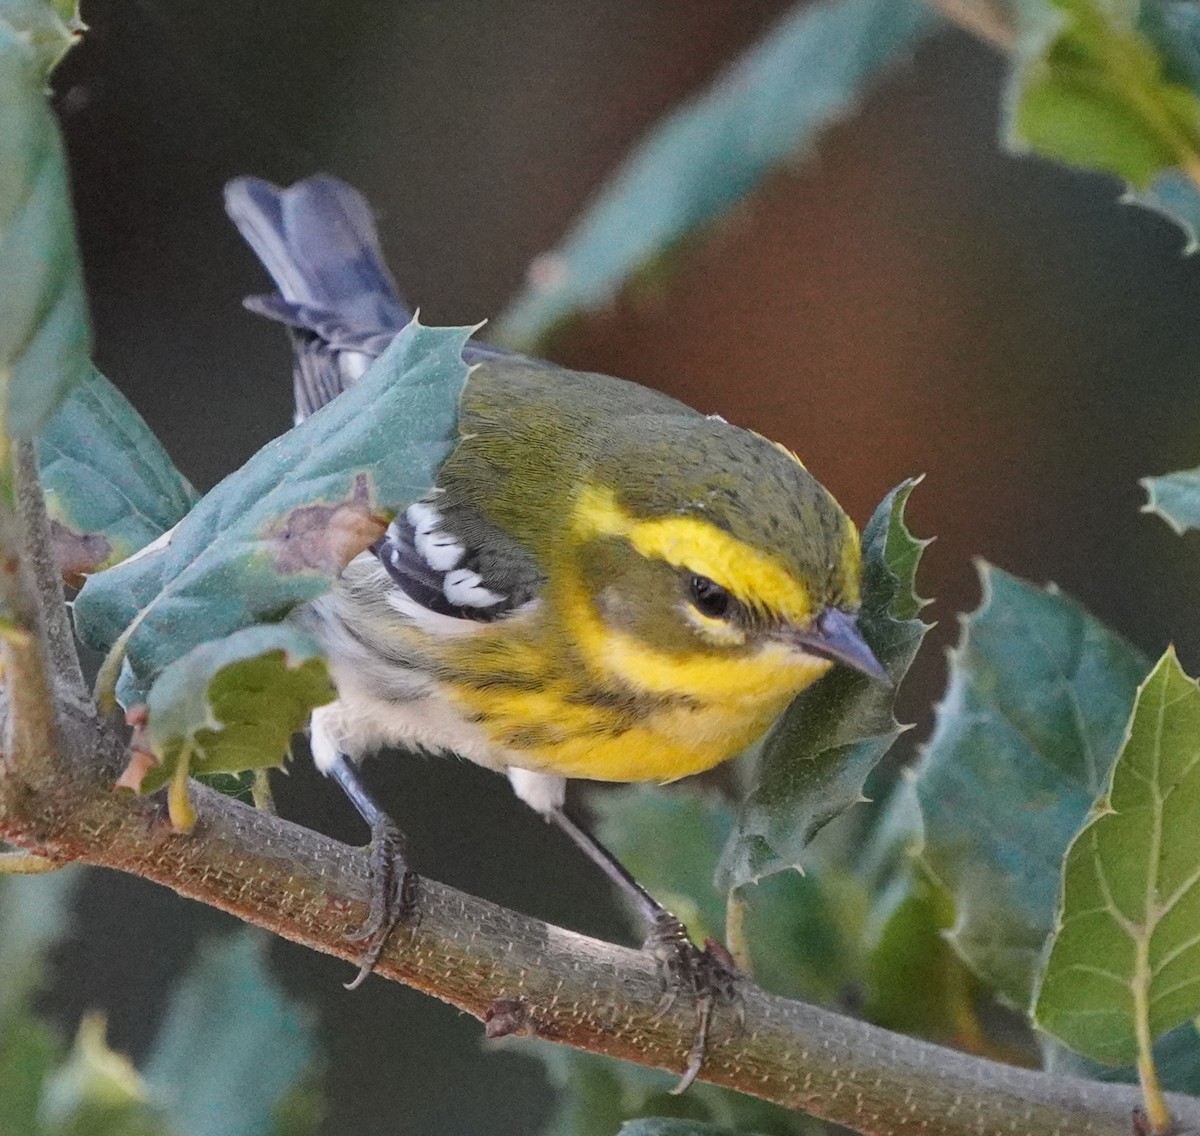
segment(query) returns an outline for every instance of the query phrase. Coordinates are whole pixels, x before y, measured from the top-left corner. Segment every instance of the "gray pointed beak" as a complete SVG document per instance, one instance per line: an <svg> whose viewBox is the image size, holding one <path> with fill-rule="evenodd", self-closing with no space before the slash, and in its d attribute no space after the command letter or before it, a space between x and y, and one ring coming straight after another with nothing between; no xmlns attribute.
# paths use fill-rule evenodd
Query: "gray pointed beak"
<svg viewBox="0 0 1200 1136"><path fill-rule="evenodd" d="M891 686L890 677L865 641L857 625L856 616L838 608L827 608L817 616L810 628L801 631L793 630L788 633L788 640L811 654L818 655L856 670L876 681Z"/></svg>

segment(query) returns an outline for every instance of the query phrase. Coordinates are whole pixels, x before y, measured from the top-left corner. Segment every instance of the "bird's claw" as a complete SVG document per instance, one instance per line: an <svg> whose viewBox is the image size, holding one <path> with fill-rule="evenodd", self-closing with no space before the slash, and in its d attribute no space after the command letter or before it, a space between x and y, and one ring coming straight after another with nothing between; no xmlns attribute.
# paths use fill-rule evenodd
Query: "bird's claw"
<svg viewBox="0 0 1200 1136"><path fill-rule="evenodd" d="M658 964L662 994L653 1016L656 1020L668 1012L682 993L692 1000L696 1014L696 1029L685 1069L680 1081L670 1092L676 1095L684 1092L699 1074L705 1057L713 1012L717 1003L735 1006L739 1023L744 1023L744 1007L738 986L739 975L732 957L724 946L708 938L702 950L693 944L683 923L673 915L665 912L657 918L645 943L645 948L653 954Z"/></svg>
<svg viewBox="0 0 1200 1136"><path fill-rule="evenodd" d="M407 867L403 835L391 821L385 820L373 827L370 849L371 873L371 897L367 917L360 929L347 937L349 941L366 945L359 972L353 980L345 985L348 990L356 989L372 971L393 929L400 924L418 925L421 919L418 899L419 877Z"/></svg>

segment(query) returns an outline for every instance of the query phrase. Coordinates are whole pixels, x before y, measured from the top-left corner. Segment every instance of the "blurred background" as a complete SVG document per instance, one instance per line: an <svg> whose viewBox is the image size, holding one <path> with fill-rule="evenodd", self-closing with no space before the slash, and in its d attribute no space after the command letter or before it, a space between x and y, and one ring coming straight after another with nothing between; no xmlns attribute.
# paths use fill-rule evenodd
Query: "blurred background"
<svg viewBox="0 0 1200 1136"><path fill-rule="evenodd" d="M792 446L860 522L894 483L925 472L908 512L915 532L938 537L923 563L922 589L939 624L904 691L910 754L927 732L959 614L979 601L972 557L981 556L1033 582L1054 581L1152 655L1173 639L1193 674L1199 664L1197 544L1140 512L1139 476L1200 465L1200 260L1183 258L1181 234L1155 216L1118 204L1120 185L998 150L1002 65L986 46L949 29L876 86L860 110L657 273L552 345L560 362L636 379ZM703 5L681 0L389 0L92 1L82 11L92 30L55 76L55 101L66 133L100 368L131 398L197 488L208 488L291 422L289 349L279 329L242 312L239 299L267 281L222 214L221 185L246 172L284 183L324 170L356 184L374 205L394 274L427 323L470 323L498 315L631 145L664 113L704 85L791 6L778 0ZM279 942L271 955L285 986L317 1011L327 1063L328 1133L533 1133L550 1107L541 1067L515 1050L486 1047L477 1022L380 979L347 994L348 966ZM409 835L419 871L501 903L592 934L630 938L620 911L595 873L488 773L456 761L376 760L367 775ZM114 1046L139 1055L156 1027L163 993L201 939L232 921L136 879L93 871L78 896L72 937L56 951L42 1008L70 1034L85 1009L105 1009ZM283 815L357 844L366 834L340 796L301 761L275 783Z"/></svg>

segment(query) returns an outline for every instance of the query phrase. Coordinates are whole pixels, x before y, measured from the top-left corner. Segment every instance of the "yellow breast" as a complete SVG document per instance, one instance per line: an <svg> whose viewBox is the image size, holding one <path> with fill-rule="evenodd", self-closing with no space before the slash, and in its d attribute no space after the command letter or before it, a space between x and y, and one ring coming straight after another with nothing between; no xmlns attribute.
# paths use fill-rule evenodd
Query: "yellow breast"
<svg viewBox="0 0 1200 1136"><path fill-rule="evenodd" d="M522 767L561 776L618 782L669 781L706 770L737 755L765 731L796 693L823 675L831 664L774 646L738 659L674 658L611 634L595 645L605 652L601 665L584 658L582 649L564 654L560 645L548 644L533 620L521 628L512 621L502 621L458 642L443 642L437 650L445 665L443 694L500 749L514 755Z"/></svg>

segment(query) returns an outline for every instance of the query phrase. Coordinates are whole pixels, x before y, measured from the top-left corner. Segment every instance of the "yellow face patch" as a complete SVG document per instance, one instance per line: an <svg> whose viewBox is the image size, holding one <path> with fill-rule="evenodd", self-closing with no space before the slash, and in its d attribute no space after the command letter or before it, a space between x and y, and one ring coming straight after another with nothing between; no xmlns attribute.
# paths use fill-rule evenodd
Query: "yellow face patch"
<svg viewBox="0 0 1200 1136"><path fill-rule="evenodd" d="M620 507L613 492L589 485L580 494L573 517L575 534L583 541L601 537L622 537L643 556L659 559L679 569L707 577L752 609L765 608L794 626L803 625L812 615L812 601L808 591L777 559L746 544L702 518L693 516L671 516L640 520Z"/></svg>

